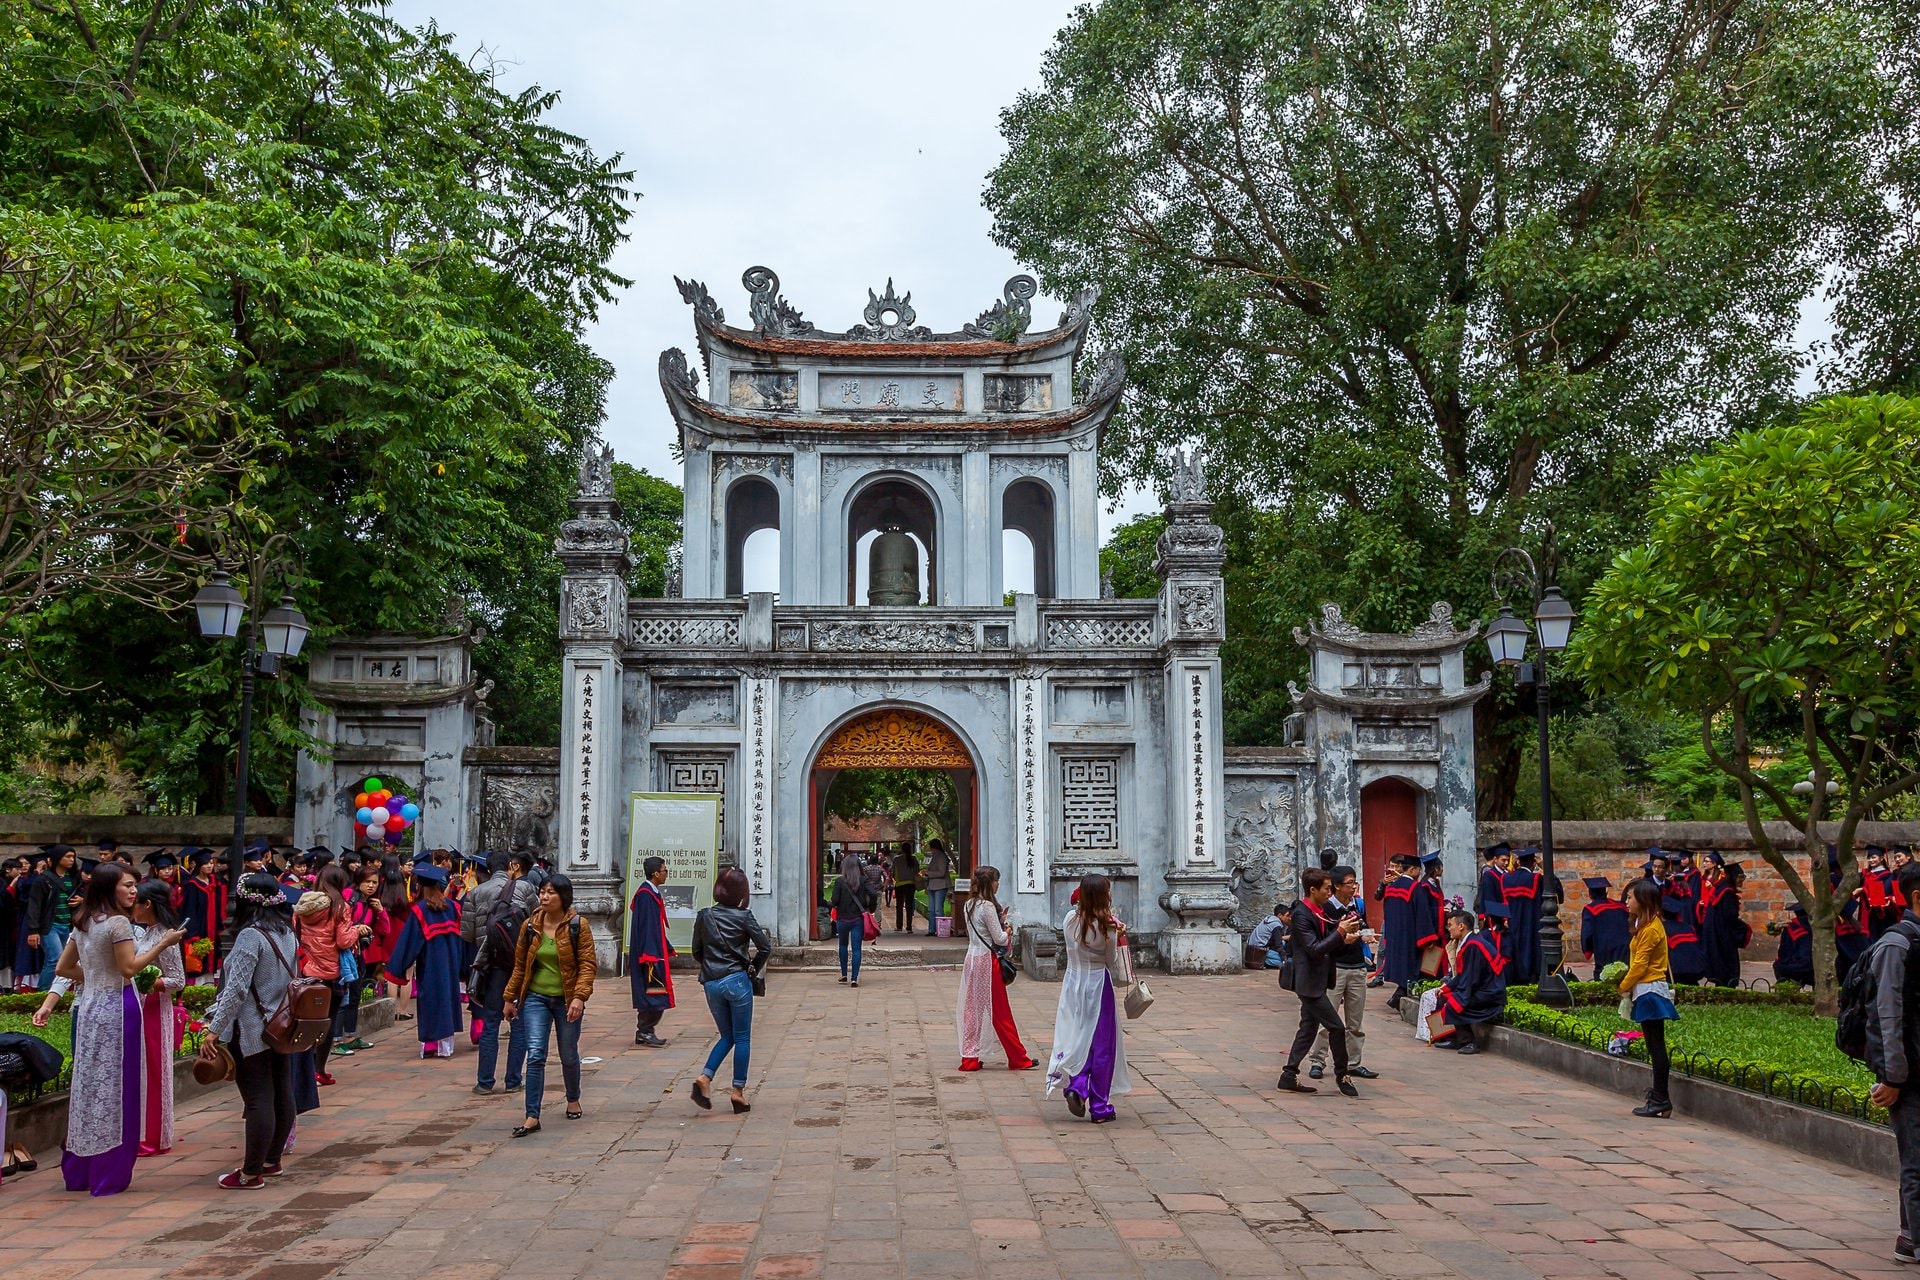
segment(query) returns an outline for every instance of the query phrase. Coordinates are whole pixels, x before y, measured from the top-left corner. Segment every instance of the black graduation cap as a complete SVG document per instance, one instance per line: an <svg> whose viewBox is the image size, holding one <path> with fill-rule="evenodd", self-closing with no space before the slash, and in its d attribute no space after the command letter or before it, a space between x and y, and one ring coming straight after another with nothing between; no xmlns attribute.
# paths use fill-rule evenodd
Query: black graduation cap
<svg viewBox="0 0 1920 1280"><path fill-rule="evenodd" d="M150 855L144 860L147 865L156 871L172 868L178 866L178 860L172 853L162 850Z"/></svg>
<svg viewBox="0 0 1920 1280"><path fill-rule="evenodd" d="M446 885L448 878L446 870L429 863L415 863L412 872L413 876L417 879L440 885Z"/></svg>
<svg viewBox="0 0 1920 1280"><path fill-rule="evenodd" d="M1509 842L1502 841L1490 846L1483 851L1483 860L1490 861L1504 857L1512 851Z"/></svg>
<svg viewBox="0 0 1920 1280"><path fill-rule="evenodd" d="M90 876L103 860L95 859L82 856L78 860L78 866L80 873L84 876Z"/></svg>
<svg viewBox="0 0 1920 1280"><path fill-rule="evenodd" d="M1510 918L1510 912L1504 903L1496 902L1487 902L1483 907L1480 914L1498 920L1506 920Z"/></svg>
<svg viewBox="0 0 1920 1280"><path fill-rule="evenodd" d="M489 862L488 856L481 854L467 854L461 856L464 862L482 871L487 869Z"/></svg>
<svg viewBox="0 0 1920 1280"><path fill-rule="evenodd" d="M1707 861L1715 866L1726 866L1724 855L1719 850L1711 850L1706 855Z"/></svg>
<svg viewBox="0 0 1920 1280"><path fill-rule="evenodd" d="M1583 884L1595 894L1605 894L1610 887L1610 880L1605 876L1583 877Z"/></svg>
<svg viewBox="0 0 1920 1280"><path fill-rule="evenodd" d="M1417 859L1422 868L1437 865L1441 862L1442 855L1438 850L1422 854Z"/></svg>
<svg viewBox="0 0 1920 1280"><path fill-rule="evenodd" d="M1697 852L1688 848L1681 848L1673 852L1673 858L1683 862L1693 862L1697 857Z"/></svg>
<svg viewBox="0 0 1920 1280"><path fill-rule="evenodd" d="M97 851L104 852L112 852L116 850L120 847L119 842L115 839L110 837L106 837L99 840L95 846Z"/></svg>
<svg viewBox="0 0 1920 1280"><path fill-rule="evenodd" d="M1520 864L1532 864L1536 859L1539 851L1531 845L1519 851L1516 858Z"/></svg>
<svg viewBox="0 0 1920 1280"><path fill-rule="evenodd" d="M263 837L257 837L245 846L246 853L263 857L272 851L271 843Z"/></svg>
<svg viewBox="0 0 1920 1280"><path fill-rule="evenodd" d="M1739 861L1733 861L1724 863L1724 870L1730 874L1739 874L1744 875L1744 863Z"/></svg>
<svg viewBox="0 0 1920 1280"><path fill-rule="evenodd" d="M213 852L203 847L189 845L183 847L180 852L181 861L191 869L198 869L207 865L214 860Z"/></svg>

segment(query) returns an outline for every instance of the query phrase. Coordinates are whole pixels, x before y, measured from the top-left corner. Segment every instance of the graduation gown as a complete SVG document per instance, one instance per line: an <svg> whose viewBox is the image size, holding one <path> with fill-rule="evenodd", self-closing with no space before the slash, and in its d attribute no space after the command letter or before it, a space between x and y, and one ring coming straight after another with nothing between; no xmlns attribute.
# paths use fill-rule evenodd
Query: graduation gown
<svg viewBox="0 0 1920 1280"><path fill-rule="evenodd" d="M1773 968L1776 981L1792 981L1810 987L1814 981L1811 928L1805 914L1796 909L1779 936L1778 952Z"/></svg>
<svg viewBox="0 0 1920 1280"><path fill-rule="evenodd" d="M1867 930L1859 921L1859 901L1855 899L1847 902L1835 926L1836 961L1836 981L1844 983L1853 965L1868 950L1869 940Z"/></svg>
<svg viewBox="0 0 1920 1280"><path fill-rule="evenodd" d="M1461 944L1457 972L1450 977L1442 989L1439 1004L1448 1025L1472 1025L1493 1021L1504 1012L1506 1001L1506 961L1498 938L1484 930L1475 930Z"/></svg>
<svg viewBox="0 0 1920 1280"><path fill-rule="evenodd" d="M213 972L219 965L219 936L225 922L228 887L224 881L214 878L204 884L190 877L179 889L181 900L181 927L186 934L188 967L189 972ZM190 947L192 943L203 938L212 939L214 948L196 970Z"/></svg>
<svg viewBox="0 0 1920 1280"><path fill-rule="evenodd" d="M422 901L411 904L387 965L388 973L397 978L414 969L418 987L414 1027L423 1045L454 1036L460 1029L460 984L464 948L459 934L460 908L451 899L437 911Z"/></svg>
<svg viewBox="0 0 1920 1280"><path fill-rule="evenodd" d="M1536 871L1520 868L1500 876L1502 896L1509 913L1506 937L1507 953L1513 964L1510 980L1521 983L1537 982L1542 968L1542 957L1539 933L1540 911L1539 895L1543 877Z"/></svg>
<svg viewBox="0 0 1920 1280"><path fill-rule="evenodd" d="M1445 925L1446 899L1439 881L1422 877L1412 888L1410 898L1411 931L1413 935L1414 973L1419 975L1419 954L1429 947L1440 947L1442 952L1441 975L1447 973L1445 953Z"/></svg>
<svg viewBox="0 0 1920 1280"><path fill-rule="evenodd" d="M1902 917L1906 906L1899 898L1896 885L1896 873L1890 869L1876 872L1867 872L1863 877L1863 885L1868 891L1866 918L1869 942L1875 942ZM1883 899L1883 905L1875 906L1872 900L1876 894Z"/></svg>
<svg viewBox="0 0 1920 1280"><path fill-rule="evenodd" d="M1723 885L1709 884L1704 886L1698 914L1701 944L1705 953L1707 979L1716 986L1733 987L1740 982L1740 951L1750 938L1750 930L1741 916L1739 894Z"/></svg>
<svg viewBox="0 0 1920 1280"><path fill-rule="evenodd" d="M1413 898L1416 882L1412 876L1400 875L1388 880L1381 891L1383 922L1383 943L1385 951L1384 979L1397 988L1409 985L1419 977L1419 949L1416 945L1416 934L1421 931L1416 927Z"/></svg>
<svg viewBox="0 0 1920 1280"><path fill-rule="evenodd" d="M1628 907L1622 902L1610 898L1591 902L1583 909L1580 942L1582 952L1594 963L1594 980L1599 981L1601 972L1609 963L1629 961L1631 930Z"/></svg>
<svg viewBox="0 0 1920 1280"><path fill-rule="evenodd" d="M634 1010L664 1011L676 1007L670 961L675 951L667 937L667 917L663 899L652 882L643 881L630 904L628 948L630 985ZM664 992L647 990L651 986L665 986Z"/></svg>
<svg viewBox="0 0 1920 1280"><path fill-rule="evenodd" d="M1666 924L1669 950L1669 961L1673 983L1680 985L1697 985L1707 972L1706 953L1692 918L1692 912L1690 908L1684 911L1682 919Z"/></svg>
<svg viewBox="0 0 1920 1280"><path fill-rule="evenodd" d="M1505 874L1490 866L1483 866L1479 875L1474 906L1476 915L1484 915L1487 903L1500 903L1505 901L1504 890Z"/></svg>

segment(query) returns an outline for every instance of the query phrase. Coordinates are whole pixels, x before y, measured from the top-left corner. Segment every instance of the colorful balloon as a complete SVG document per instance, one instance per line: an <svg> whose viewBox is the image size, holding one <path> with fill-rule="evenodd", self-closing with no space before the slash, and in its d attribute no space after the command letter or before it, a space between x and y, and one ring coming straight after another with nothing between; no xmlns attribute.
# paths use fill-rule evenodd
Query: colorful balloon
<svg viewBox="0 0 1920 1280"><path fill-rule="evenodd" d="M420 811L417 805L411 803L407 803L402 806L401 815L406 822L411 823L417 819Z"/></svg>
<svg viewBox="0 0 1920 1280"><path fill-rule="evenodd" d="M397 831L388 831L385 836L386 843L393 845L401 843L403 836L401 832Z"/></svg>
<svg viewBox="0 0 1920 1280"><path fill-rule="evenodd" d="M354 803L355 809L363 809L369 807L370 799L369 794L363 791L355 796Z"/></svg>
<svg viewBox="0 0 1920 1280"><path fill-rule="evenodd" d="M376 807L370 811L369 825L385 826L391 815L385 807Z"/></svg>
<svg viewBox="0 0 1920 1280"><path fill-rule="evenodd" d="M375 777L369 777L365 784L366 790L370 793L380 790L383 784L379 778Z"/></svg>
<svg viewBox="0 0 1920 1280"><path fill-rule="evenodd" d="M356 820L359 824L364 825L371 821L371 808L363 805L357 809L355 816Z"/></svg>

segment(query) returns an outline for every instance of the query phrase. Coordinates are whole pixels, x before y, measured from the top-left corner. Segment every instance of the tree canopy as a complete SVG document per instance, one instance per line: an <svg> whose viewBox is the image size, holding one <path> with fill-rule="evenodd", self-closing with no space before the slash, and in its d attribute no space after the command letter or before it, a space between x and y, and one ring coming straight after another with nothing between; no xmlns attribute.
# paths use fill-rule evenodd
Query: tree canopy
<svg viewBox="0 0 1920 1280"><path fill-rule="evenodd" d="M1440 597L1471 613L1488 604L1487 569L1503 542L1552 543L1572 597L1639 530L1646 488L1660 469L1737 427L1765 423L1786 405L1796 367L1790 340L1798 309L1844 246L1881 244L1901 57L1887 6L1792 0L1721 6L1433 0L1106 0L1078 11L1047 57L1044 82L1002 115L1008 150L985 189L997 237L1059 294L1097 284L1096 340L1124 349L1131 385L1103 443L1108 483L1161 480L1170 447L1191 440L1233 464L1214 473L1246 513L1240 544L1267 550L1257 603L1230 604L1230 618L1269 637L1246 646L1280 666L1248 675L1264 689L1300 669L1285 632L1329 599L1370 630L1409 627ZM1480 704L1482 765L1513 768L1513 718L1505 697ZM1482 778L1497 807L1512 779Z"/></svg>
<svg viewBox="0 0 1920 1280"><path fill-rule="evenodd" d="M224 430L247 459L247 472L195 490L180 512L192 551L205 555L204 528L223 520L294 534L305 573L300 599L321 641L338 631L431 629L464 614L492 630L480 657L498 683L493 705L503 732L552 735L551 656L503 640L552 632L551 548L582 449L600 419L611 368L584 343L583 327L625 282L608 265L628 215L630 174L547 121L557 95L545 89L504 92L485 58L468 59L442 30L402 28L373 0L287 0L271 5L31 1L0 14L0 205L13 217L81 218L178 266L172 299L193 334L190 384L220 405ZM34 616L12 635L61 686L89 687L102 644L125 646L143 681L66 700L50 685L39 712L54 722L111 708L165 736L171 784L185 796L214 801L232 731L235 664L184 636L177 620L129 615L92 594ZM261 804L286 771L298 686L267 698Z"/></svg>
<svg viewBox="0 0 1920 1280"><path fill-rule="evenodd" d="M1887 801L1920 786L1920 489L1920 400L1883 396L1822 400L1791 423L1748 432L1666 475L1655 489L1651 532L1645 543L1620 553L1588 596L1586 620L1569 654L1578 672L1607 692L1658 699L1693 715L1705 756L1733 780L1756 847L1781 874L1817 926L1816 979L1827 997L1833 989L1832 923L1858 878L1852 849L1857 828ZM1803 800L1782 777L1755 764L1756 727L1787 724L1813 771L1811 794ZM1789 816L1817 856L1812 871L1788 857L1763 826L1776 813ZM1818 855L1830 841L1819 824L1831 815L1841 883L1833 887ZM1830 804L1824 786L1831 777L1842 787Z"/></svg>

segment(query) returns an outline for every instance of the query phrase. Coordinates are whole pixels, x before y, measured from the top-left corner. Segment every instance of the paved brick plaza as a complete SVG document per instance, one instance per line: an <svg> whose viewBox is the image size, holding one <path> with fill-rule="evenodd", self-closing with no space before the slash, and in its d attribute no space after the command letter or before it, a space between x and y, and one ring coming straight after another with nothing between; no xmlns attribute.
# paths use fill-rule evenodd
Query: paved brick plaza
<svg viewBox="0 0 1920 1280"><path fill-rule="evenodd" d="M710 1030L703 1006L668 1015L668 1050L633 1050L624 982L606 983L588 1015L585 1121L564 1121L554 1064L544 1135L512 1142L517 1101L471 1097L472 1059L464 1040L451 1063L417 1062L405 1032L340 1065L322 1111L303 1118L287 1177L254 1194L221 1191L212 1178L237 1161L238 1099L229 1091L184 1104L175 1154L141 1162L132 1191L100 1202L60 1191L57 1153L41 1152L42 1170L0 1188L0 1274L34 1279L160 1277L651 1277L700 1280L740 1277L1251 1277L1308 1272L1319 1280L1407 1277L1770 1275L1784 1280L1893 1271L1891 1189L1876 1180L1702 1124L1635 1122L1625 1102L1491 1056L1465 1060L1423 1048L1376 1002L1366 1059L1385 1074L1359 1101L1274 1094L1278 1050L1293 1023L1268 975L1153 981L1160 1003L1127 1037L1136 1082L1116 1124L1095 1128L1040 1100L1041 1072L958 1074L951 1020L955 973L870 968L856 992L818 971L775 975L756 1020L753 1114L696 1113L685 1094ZM1019 981L1013 1003L1036 1056L1045 1051L1057 987Z"/></svg>

